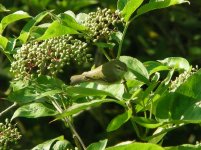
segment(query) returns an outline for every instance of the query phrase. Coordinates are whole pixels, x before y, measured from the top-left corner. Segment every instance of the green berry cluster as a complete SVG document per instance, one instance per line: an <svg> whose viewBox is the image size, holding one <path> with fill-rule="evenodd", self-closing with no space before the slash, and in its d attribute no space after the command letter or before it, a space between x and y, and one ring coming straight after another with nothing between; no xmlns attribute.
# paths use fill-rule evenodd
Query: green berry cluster
<svg viewBox="0 0 201 150"><path fill-rule="evenodd" d="M29 79L33 76L48 75L55 76L58 72L62 72L65 65L69 65L73 61L80 65L86 62L93 60L92 55L88 53L89 48L93 43L103 39L107 41L112 33L116 30L116 26L119 22L123 23L123 19L121 19L119 11L112 12L110 9L102 9L98 8L96 12L89 13L87 19L82 22L81 23L90 29L85 33L77 35L65 35L49 39L42 41L33 41L23 45L22 46L13 57L16 60L12 62L11 67L11 72L13 73L16 80L21 79Z"/></svg>
<svg viewBox="0 0 201 150"><path fill-rule="evenodd" d="M123 19L120 15L120 11L116 10L117 11L113 12L109 9L105 8L106 9L102 9L98 8L96 12L93 12L89 13L87 19L82 22L83 25L88 27L89 29L89 31L86 37L85 37L87 41L93 40L91 41L96 42L101 39L105 39L108 40L108 39L113 32L117 30L116 25L120 23L123 23Z"/></svg>
<svg viewBox="0 0 201 150"><path fill-rule="evenodd" d="M173 92L183 83L192 75L198 71L198 66L195 67L197 68L193 68L189 71L185 71L177 77L176 78L174 81L171 81L170 87L169 91L172 92Z"/></svg>
<svg viewBox="0 0 201 150"><path fill-rule="evenodd" d="M27 78L27 79L31 77L31 75L37 74L38 76L43 75L50 75L55 76L58 72L62 72L62 68L66 65L69 65L72 60L78 64L81 64L87 61L91 61L92 60L91 55L86 52L88 52L87 43L80 41L82 40L75 39L71 36L69 35L65 35L63 36L57 37L42 41L43 42L31 42L27 44L24 44L17 52L14 56L15 60L11 65L11 72L15 75L15 79L20 79Z"/></svg>
<svg viewBox="0 0 201 150"><path fill-rule="evenodd" d="M4 150L9 148L7 147L12 143L16 143L21 137L20 132L19 134L17 127L16 129L16 125L12 125L8 119L7 120L6 118L5 123L0 123L0 150Z"/></svg>

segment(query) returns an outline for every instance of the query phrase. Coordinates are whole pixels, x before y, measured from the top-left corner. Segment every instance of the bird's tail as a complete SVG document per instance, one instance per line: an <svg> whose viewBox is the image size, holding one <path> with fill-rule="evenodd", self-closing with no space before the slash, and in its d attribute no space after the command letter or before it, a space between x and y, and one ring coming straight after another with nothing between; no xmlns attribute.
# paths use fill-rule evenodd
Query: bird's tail
<svg viewBox="0 0 201 150"><path fill-rule="evenodd" d="M81 83L86 81L86 80L85 76L81 74L82 75L75 75L71 76L70 80L70 84L73 85Z"/></svg>

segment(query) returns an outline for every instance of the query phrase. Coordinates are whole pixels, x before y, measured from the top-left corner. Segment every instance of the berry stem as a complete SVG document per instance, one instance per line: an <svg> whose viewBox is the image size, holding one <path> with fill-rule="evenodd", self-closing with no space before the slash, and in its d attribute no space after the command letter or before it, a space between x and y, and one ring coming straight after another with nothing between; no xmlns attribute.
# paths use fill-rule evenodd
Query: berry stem
<svg viewBox="0 0 201 150"><path fill-rule="evenodd" d="M119 59L121 55L122 47L123 43L127 30L130 23L131 22L126 22L126 24L124 28L122 38L119 44L117 56L117 59Z"/></svg>

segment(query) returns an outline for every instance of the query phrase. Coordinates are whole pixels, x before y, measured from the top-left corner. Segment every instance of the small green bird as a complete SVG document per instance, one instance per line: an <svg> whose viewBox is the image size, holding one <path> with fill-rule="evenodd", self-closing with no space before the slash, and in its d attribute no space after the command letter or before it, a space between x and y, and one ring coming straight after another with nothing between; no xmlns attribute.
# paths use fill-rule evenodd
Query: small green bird
<svg viewBox="0 0 201 150"><path fill-rule="evenodd" d="M74 75L70 78L71 82L71 86L72 85L78 84L84 82L96 81L101 82L112 83L118 81L122 79L124 75L127 71L128 70L126 64L118 60L112 60L98 67L93 70L86 72L85 72L80 75Z"/></svg>

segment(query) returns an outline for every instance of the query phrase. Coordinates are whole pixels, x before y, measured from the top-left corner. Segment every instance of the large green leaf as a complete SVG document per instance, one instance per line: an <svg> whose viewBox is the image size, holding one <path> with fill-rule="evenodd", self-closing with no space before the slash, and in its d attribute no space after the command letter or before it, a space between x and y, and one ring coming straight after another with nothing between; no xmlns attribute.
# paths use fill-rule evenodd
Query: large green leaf
<svg viewBox="0 0 201 150"><path fill-rule="evenodd" d="M1 34L3 31L6 27L8 25L16 21L23 19L30 18L31 16L27 13L23 11L16 11L15 13L11 14L8 15L4 17L1 21L2 28L0 32Z"/></svg>
<svg viewBox="0 0 201 150"><path fill-rule="evenodd" d="M96 89L91 88L79 87L67 87L66 90L67 93L71 95L77 95L77 94L81 96L102 96L104 95L113 96L108 92Z"/></svg>
<svg viewBox="0 0 201 150"><path fill-rule="evenodd" d="M48 15L51 11L45 11L43 12L42 12L35 17L30 20L23 28L21 31L20 36L17 38L20 40L24 43L26 43L26 42L30 35L31 31L35 25L41 21L44 17Z"/></svg>
<svg viewBox="0 0 201 150"><path fill-rule="evenodd" d="M1 35L0 36L0 50L1 48L4 52L5 54L5 49L7 45L8 41L9 40L5 37Z"/></svg>
<svg viewBox="0 0 201 150"><path fill-rule="evenodd" d="M126 22L129 21L129 20L131 16L135 11L142 3L144 0L128 0L128 1L122 11L122 14Z"/></svg>
<svg viewBox="0 0 201 150"><path fill-rule="evenodd" d="M123 9L126 5L129 0L118 0L117 5L117 9L121 11L122 9L123 11Z"/></svg>
<svg viewBox="0 0 201 150"><path fill-rule="evenodd" d="M124 112L124 113L117 116L113 119L112 120L109 124L107 128L107 130L108 132L113 131L119 128L124 124L131 118L132 114L132 110L130 108L128 111Z"/></svg>
<svg viewBox="0 0 201 150"><path fill-rule="evenodd" d="M174 5L183 3L190 2L186 0L150 0L149 3L147 3L142 6L137 10L137 15L133 18L136 18L141 15L150 11L154 10L168 7Z"/></svg>
<svg viewBox="0 0 201 150"><path fill-rule="evenodd" d="M184 71L189 71L190 67L190 65L188 61L184 58L180 57L167 57L169 58L165 58L164 60L158 60L159 62L168 67L171 69L175 69L181 71L186 70Z"/></svg>
<svg viewBox="0 0 201 150"><path fill-rule="evenodd" d="M165 150L200 150L201 149L201 145L199 144L194 145L188 144L185 144L177 146L165 147Z"/></svg>
<svg viewBox="0 0 201 150"><path fill-rule="evenodd" d="M46 105L42 103L30 103L32 104L27 104L20 107L15 111L13 115L11 120L17 117L33 118L43 117L48 116L54 116L59 113L58 112Z"/></svg>
<svg viewBox="0 0 201 150"><path fill-rule="evenodd" d="M128 74L129 72L132 73L135 77L136 75L137 80L141 81L145 83L149 84L148 78L149 80L149 76L148 72L144 66L140 61L135 58L128 56L122 56L121 55L120 60L123 62L127 65L128 69ZM130 75L128 75L128 80L130 77ZM126 79L126 74L125 77Z"/></svg>
<svg viewBox="0 0 201 150"><path fill-rule="evenodd" d="M75 19L69 15L64 13L60 14L59 17L60 17L62 22L64 22L65 25L73 29L80 31L82 31L88 29L86 27L78 23L77 23Z"/></svg>
<svg viewBox="0 0 201 150"><path fill-rule="evenodd" d="M95 107L100 105L104 103L114 102L120 104L118 101L111 99L106 99L102 100L93 100L89 102L82 103L76 104L74 104L61 114L60 113L57 117L57 119L61 119L68 116L76 114L87 109L91 107Z"/></svg>
<svg viewBox="0 0 201 150"><path fill-rule="evenodd" d="M166 66L165 66L158 62L154 61L148 61L143 63L144 65L148 71L149 75L150 75L156 72L161 71L168 70L170 69Z"/></svg>
<svg viewBox="0 0 201 150"><path fill-rule="evenodd" d="M38 145L31 149L32 150L62 150L71 149L73 148L69 142L65 140L64 141L64 136L59 136L59 137L46 141Z"/></svg>
<svg viewBox="0 0 201 150"><path fill-rule="evenodd" d="M74 29L67 26L61 23L63 22L56 20L55 21L51 23L51 24L42 36L43 37L41 37L36 40L43 40L59 36L69 34L78 34L78 32Z"/></svg>
<svg viewBox="0 0 201 150"><path fill-rule="evenodd" d="M87 150L105 150L107 143L108 140L106 139L104 140L102 140L98 142L90 144L87 148Z"/></svg>
<svg viewBox="0 0 201 150"><path fill-rule="evenodd" d="M112 95L111 96L116 98L120 100L123 98L124 90L125 88L123 84L121 83L105 84L98 83L92 82L88 83L83 83L79 86L83 87L90 88L98 90L104 91L108 93L108 95Z"/></svg>
<svg viewBox="0 0 201 150"><path fill-rule="evenodd" d="M143 143L136 142L129 144L119 145L107 148L105 149L108 150L164 150L163 148L155 144L147 143Z"/></svg>
<svg viewBox="0 0 201 150"><path fill-rule="evenodd" d="M182 122L195 123L200 123L201 121L201 100L200 102L201 96L201 86L200 88L201 82L201 70L199 70L199 71L190 77L189 77L187 81L183 84L173 93L169 93L159 98L158 103L156 109L156 116L159 120L164 121Z"/></svg>

